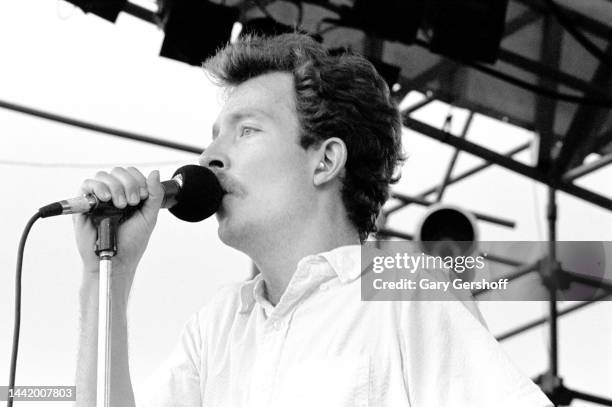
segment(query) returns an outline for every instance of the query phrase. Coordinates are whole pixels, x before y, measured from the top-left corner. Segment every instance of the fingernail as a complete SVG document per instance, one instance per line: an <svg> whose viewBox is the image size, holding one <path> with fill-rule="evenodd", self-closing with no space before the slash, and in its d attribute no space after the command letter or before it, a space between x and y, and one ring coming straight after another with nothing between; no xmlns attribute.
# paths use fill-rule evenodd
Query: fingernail
<svg viewBox="0 0 612 407"><path fill-rule="evenodd" d="M127 204L126 203L125 199L121 196L117 198L117 202L119 206L123 206Z"/></svg>
<svg viewBox="0 0 612 407"><path fill-rule="evenodd" d="M148 196L148 192L146 188L142 187L141 186L139 191L140 193L140 197L142 198L146 198Z"/></svg>
<svg viewBox="0 0 612 407"><path fill-rule="evenodd" d="M139 195L138 197L135 193L131 193L133 194L130 194L130 199L131 203L135 204L139 202Z"/></svg>

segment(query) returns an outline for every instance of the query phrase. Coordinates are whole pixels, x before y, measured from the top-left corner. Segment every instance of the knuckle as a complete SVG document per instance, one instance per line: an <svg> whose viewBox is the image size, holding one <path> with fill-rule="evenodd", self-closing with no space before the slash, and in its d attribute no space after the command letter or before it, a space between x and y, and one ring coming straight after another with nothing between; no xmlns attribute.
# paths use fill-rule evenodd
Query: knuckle
<svg viewBox="0 0 612 407"><path fill-rule="evenodd" d="M80 193L84 193L89 192L94 189L93 188L96 182L95 180L91 179L85 179L81 184L79 187L79 188Z"/></svg>
<svg viewBox="0 0 612 407"><path fill-rule="evenodd" d="M139 170L134 167L128 167L128 171L134 178L138 183L142 185L145 181L145 177L144 176Z"/></svg>
<svg viewBox="0 0 612 407"><path fill-rule="evenodd" d="M123 186L115 179L109 179L107 183L106 184L113 194L118 193L122 193L123 189Z"/></svg>
<svg viewBox="0 0 612 407"><path fill-rule="evenodd" d="M138 188L138 184L137 180L132 177L126 177L124 180L124 184L127 189L133 189Z"/></svg>
<svg viewBox="0 0 612 407"><path fill-rule="evenodd" d="M82 188L87 187L89 187L93 185L96 181L94 179L88 178L84 180L83 180L81 184L81 186Z"/></svg>

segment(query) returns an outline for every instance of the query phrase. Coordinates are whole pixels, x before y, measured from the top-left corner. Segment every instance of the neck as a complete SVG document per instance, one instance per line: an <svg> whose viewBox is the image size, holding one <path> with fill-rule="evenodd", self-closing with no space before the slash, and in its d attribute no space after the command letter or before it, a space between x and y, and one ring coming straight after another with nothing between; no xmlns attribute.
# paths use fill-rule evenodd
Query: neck
<svg viewBox="0 0 612 407"><path fill-rule="evenodd" d="M319 222L307 222L299 232L286 235L281 233L270 234L274 238L267 241L259 240L258 246L248 253L260 271L265 281L268 300L275 306L285 291L296 269L298 262L306 256L328 251L341 246L360 244L358 233L348 221L334 222L328 219L324 219Z"/></svg>

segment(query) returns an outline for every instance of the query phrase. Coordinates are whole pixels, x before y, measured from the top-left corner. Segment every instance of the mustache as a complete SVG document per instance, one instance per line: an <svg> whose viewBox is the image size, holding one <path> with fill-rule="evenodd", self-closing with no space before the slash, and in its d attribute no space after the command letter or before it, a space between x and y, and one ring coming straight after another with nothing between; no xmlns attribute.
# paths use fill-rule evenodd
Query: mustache
<svg viewBox="0 0 612 407"><path fill-rule="evenodd" d="M227 193L239 195L245 195L245 189L236 179L225 172L224 171L214 170L211 169L218 179L222 189Z"/></svg>

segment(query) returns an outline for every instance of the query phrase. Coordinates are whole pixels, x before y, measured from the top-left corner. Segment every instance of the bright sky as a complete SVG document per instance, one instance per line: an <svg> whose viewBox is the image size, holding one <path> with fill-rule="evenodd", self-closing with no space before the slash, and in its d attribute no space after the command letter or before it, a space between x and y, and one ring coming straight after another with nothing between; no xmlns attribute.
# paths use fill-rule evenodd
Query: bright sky
<svg viewBox="0 0 612 407"><path fill-rule="evenodd" d="M200 69L158 57L163 33L149 24L122 14L115 26L94 16L87 16L62 1L31 0L6 2L0 15L0 99L96 123L202 147L209 142L211 125L220 106L217 94ZM13 315L13 294L15 254L21 230L32 213L44 204L75 195L79 183L99 170L119 165L135 165L146 171L159 168L166 179L181 163L194 162L196 156L107 136L0 109L0 169L6 193L0 203L0 270L0 383L7 383ZM250 266L246 257L216 240L216 222L212 219L196 225L176 222L169 213L163 213L142 264L130 307L130 335L133 382L138 384L163 360L174 344L181 327L190 315L206 302L220 285L246 278ZM28 241L24 265L22 334L17 384L68 385L73 383L76 343L79 260L73 242L70 218L64 217L41 221L34 226ZM546 238L545 207L546 190L532 182L500 168L493 168L448 189L446 199L454 204L518 222L515 230L480 223L482 240L541 240ZM595 305L561 320L561 370L569 387L612 397L612 323L609 317L612 308L610 302ZM413 194L441 181L452 149L422 136L406 132L404 146L409 155L398 190ZM560 240L612 240L611 214L561 193L559 233ZM502 344L526 373L533 376L546 368L546 333L538 329ZM469 139L502 152L532 138L532 134L483 117L476 117ZM492 332L503 332L541 314L545 306L537 303L482 304ZM467 113L436 102L418 112L415 117L440 127L449 111L453 111L453 132L460 132ZM412 206L390 218L391 225L411 233L424 209ZM608 169L581 179L580 184L612 196L609 180L612 172ZM481 161L462 153L457 163L457 172ZM519 158L529 163L528 151ZM406 103L420 98L414 94Z"/></svg>

